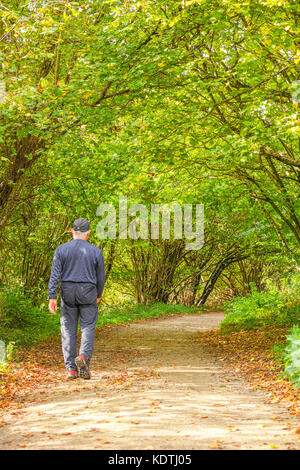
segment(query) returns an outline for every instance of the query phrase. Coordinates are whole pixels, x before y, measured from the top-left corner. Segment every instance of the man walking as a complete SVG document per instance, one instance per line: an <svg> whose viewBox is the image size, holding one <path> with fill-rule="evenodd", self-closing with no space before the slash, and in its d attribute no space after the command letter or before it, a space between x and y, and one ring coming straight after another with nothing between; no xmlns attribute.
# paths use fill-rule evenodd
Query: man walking
<svg viewBox="0 0 300 470"><path fill-rule="evenodd" d="M57 305L57 288L60 280L61 303L60 318L63 355L69 378L75 380L78 376L87 379L91 379L89 365L94 349L95 328L98 317L98 304L101 299L105 281L105 273L103 256L101 250L87 241L90 233L90 228L88 220L81 218L75 220L71 231L73 236L72 240L57 247L54 255L48 288L49 296L49 309L52 314L56 315ZM77 357L77 339L78 319L82 335L79 354Z"/></svg>

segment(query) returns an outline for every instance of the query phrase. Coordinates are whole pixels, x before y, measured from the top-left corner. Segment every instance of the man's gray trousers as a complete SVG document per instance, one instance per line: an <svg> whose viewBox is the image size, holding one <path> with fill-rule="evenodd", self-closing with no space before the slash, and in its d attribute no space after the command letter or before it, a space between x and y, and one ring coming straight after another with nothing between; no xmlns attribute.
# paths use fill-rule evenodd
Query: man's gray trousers
<svg viewBox="0 0 300 470"><path fill-rule="evenodd" d="M92 356L94 347L95 329L98 317L97 290L95 284L87 283L61 282L61 298L60 321L61 327L62 347L65 365L68 370L77 370L75 359L77 355L77 340L78 320L80 325L81 335L81 342L79 354L82 354L88 365Z"/></svg>

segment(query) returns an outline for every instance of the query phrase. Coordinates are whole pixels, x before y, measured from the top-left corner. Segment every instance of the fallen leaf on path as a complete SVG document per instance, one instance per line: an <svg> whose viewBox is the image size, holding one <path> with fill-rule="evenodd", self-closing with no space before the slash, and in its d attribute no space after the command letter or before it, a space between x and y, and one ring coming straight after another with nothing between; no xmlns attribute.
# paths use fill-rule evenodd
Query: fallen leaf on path
<svg viewBox="0 0 300 470"><path fill-rule="evenodd" d="M282 366L274 360L273 348L274 344L278 344L286 339L287 328L279 328L274 326L267 329L261 329L250 331L235 331L226 336L219 331L211 331L202 333L198 340L203 345L212 351L217 352L219 358L228 366L232 369L239 369L238 375L243 377L256 388L265 389L272 395L272 402L282 401L286 406L289 412L293 415L300 413L299 406L299 394L293 388L290 382L286 379L282 379L279 375L282 371ZM249 354L255 360L249 361Z"/></svg>

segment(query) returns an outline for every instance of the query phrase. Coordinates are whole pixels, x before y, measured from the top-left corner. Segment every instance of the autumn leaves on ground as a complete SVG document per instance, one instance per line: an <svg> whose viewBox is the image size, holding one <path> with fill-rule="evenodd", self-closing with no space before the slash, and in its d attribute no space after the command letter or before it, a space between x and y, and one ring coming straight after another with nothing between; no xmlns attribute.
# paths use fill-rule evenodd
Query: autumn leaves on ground
<svg viewBox="0 0 300 470"><path fill-rule="evenodd" d="M5 449L244 449L300 449L299 401L289 382L280 376L281 370L271 351L272 346L283 339L286 333L283 329L257 329L224 335L216 328L223 317L221 311L188 315L172 315L154 320L138 321L130 325L108 326L98 330L92 369L92 381L67 381L61 353L60 338L51 339L38 346L19 352L18 357L1 376L1 393L0 448Z"/></svg>

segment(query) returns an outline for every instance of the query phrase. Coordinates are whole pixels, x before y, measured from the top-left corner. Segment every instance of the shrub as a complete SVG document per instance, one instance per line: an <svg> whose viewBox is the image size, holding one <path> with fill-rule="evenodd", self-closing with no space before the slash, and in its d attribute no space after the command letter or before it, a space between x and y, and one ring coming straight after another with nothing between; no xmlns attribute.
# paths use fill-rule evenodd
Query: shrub
<svg viewBox="0 0 300 470"><path fill-rule="evenodd" d="M39 308L33 305L32 300L29 296L25 295L21 285L13 286L6 286L0 290L0 316L1 326L5 328L23 328L31 324L35 316L39 314Z"/></svg>
<svg viewBox="0 0 300 470"><path fill-rule="evenodd" d="M245 329L250 329L268 325L289 326L296 324L300 321L300 303L295 292L286 293L273 291L259 292L253 289L247 297L236 298L231 302L224 303L225 318L220 326L223 332L228 332L232 330Z"/></svg>
<svg viewBox="0 0 300 470"><path fill-rule="evenodd" d="M5 286L0 289L0 339L8 343L12 341L18 344L29 344L59 332L59 314L55 317L48 312L47 303L41 301L31 292L24 293L24 289L20 284L13 286Z"/></svg>

